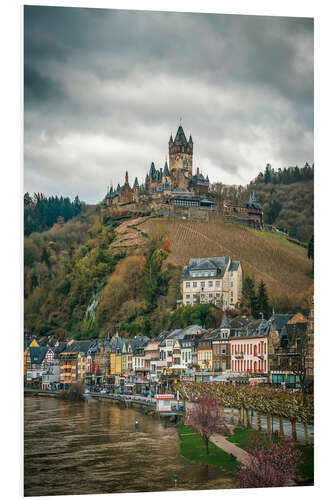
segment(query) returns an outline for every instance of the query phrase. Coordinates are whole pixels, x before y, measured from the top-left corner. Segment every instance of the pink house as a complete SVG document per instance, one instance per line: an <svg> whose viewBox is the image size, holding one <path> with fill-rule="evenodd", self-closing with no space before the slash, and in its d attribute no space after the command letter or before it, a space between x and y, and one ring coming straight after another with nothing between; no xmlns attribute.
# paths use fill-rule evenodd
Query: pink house
<svg viewBox="0 0 333 500"><path fill-rule="evenodd" d="M235 331L230 338L230 346L231 368L232 372L255 374L253 373L268 374L268 340L270 329L270 324L263 320L255 330L250 332L247 330Z"/></svg>

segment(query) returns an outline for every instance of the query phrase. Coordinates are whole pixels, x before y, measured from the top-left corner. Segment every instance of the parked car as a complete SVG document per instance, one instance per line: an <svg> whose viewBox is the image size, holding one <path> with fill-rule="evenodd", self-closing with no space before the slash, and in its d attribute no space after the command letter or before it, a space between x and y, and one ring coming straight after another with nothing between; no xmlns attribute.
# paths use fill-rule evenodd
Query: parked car
<svg viewBox="0 0 333 500"><path fill-rule="evenodd" d="M90 390L86 388L84 392L86 394L90 393Z"/></svg>
<svg viewBox="0 0 333 500"><path fill-rule="evenodd" d="M100 394L107 394L107 390L106 389L102 389L101 391L100 389Z"/></svg>

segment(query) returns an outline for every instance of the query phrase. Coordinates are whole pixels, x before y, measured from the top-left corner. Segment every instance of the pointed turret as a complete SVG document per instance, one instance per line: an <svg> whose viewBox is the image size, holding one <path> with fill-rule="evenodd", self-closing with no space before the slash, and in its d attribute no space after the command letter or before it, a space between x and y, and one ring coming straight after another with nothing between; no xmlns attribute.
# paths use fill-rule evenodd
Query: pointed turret
<svg viewBox="0 0 333 500"><path fill-rule="evenodd" d="M118 194L120 192L121 188L119 183L118 182L117 190Z"/></svg>
<svg viewBox="0 0 333 500"><path fill-rule="evenodd" d="M188 143L191 144L193 144L192 136L190 135Z"/></svg>
<svg viewBox="0 0 333 500"><path fill-rule="evenodd" d="M226 314L224 314L224 315L221 322L220 329L230 329L231 327L231 326L228 319Z"/></svg>
<svg viewBox="0 0 333 500"><path fill-rule="evenodd" d="M173 142L172 134L170 135L169 144L170 144L174 143Z"/></svg>
<svg viewBox="0 0 333 500"><path fill-rule="evenodd" d="M153 161L151 164L151 166L149 172L149 176L152 180L153 179L156 173L156 171L155 166Z"/></svg>
<svg viewBox="0 0 333 500"><path fill-rule="evenodd" d="M164 167L163 174L165 177L169 177L170 175L170 174L167 161L166 159Z"/></svg>
<svg viewBox="0 0 333 500"><path fill-rule="evenodd" d="M133 186L133 189L135 189L139 186L138 179L136 176L135 179Z"/></svg>
<svg viewBox="0 0 333 500"><path fill-rule="evenodd" d="M181 125L179 125L176 136L174 142L175 143L179 142L183 145L186 146L187 144L187 140L183 129Z"/></svg>

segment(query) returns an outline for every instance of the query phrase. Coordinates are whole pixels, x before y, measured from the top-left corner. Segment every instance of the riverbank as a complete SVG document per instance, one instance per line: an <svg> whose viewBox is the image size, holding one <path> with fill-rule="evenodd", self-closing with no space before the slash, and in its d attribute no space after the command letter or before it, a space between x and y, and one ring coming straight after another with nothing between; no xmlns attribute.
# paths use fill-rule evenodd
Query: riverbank
<svg viewBox="0 0 333 500"><path fill-rule="evenodd" d="M179 425L178 429L180 440L180 451L181 455L190 460L201 463L221 467L235 474L236 475L240 468L241 464L233 455L225 451L212 442L209 442L209 454L207 456L204 441L195 432L191 427L184 425Z"/></svg>

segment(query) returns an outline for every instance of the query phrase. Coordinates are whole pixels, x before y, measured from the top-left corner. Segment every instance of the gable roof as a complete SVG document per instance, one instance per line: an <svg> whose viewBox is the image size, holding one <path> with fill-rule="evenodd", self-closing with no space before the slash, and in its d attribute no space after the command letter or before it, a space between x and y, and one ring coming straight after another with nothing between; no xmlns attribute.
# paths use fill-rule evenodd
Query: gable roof
<svg viewBox="0 0 333 500"><path fill-rule="evenodd" d="M29 350L30 356L30 360L32 364L41 364L44 358L46 353L48 350L48 348L44 346L40 347L30 347Z"/></svg>

